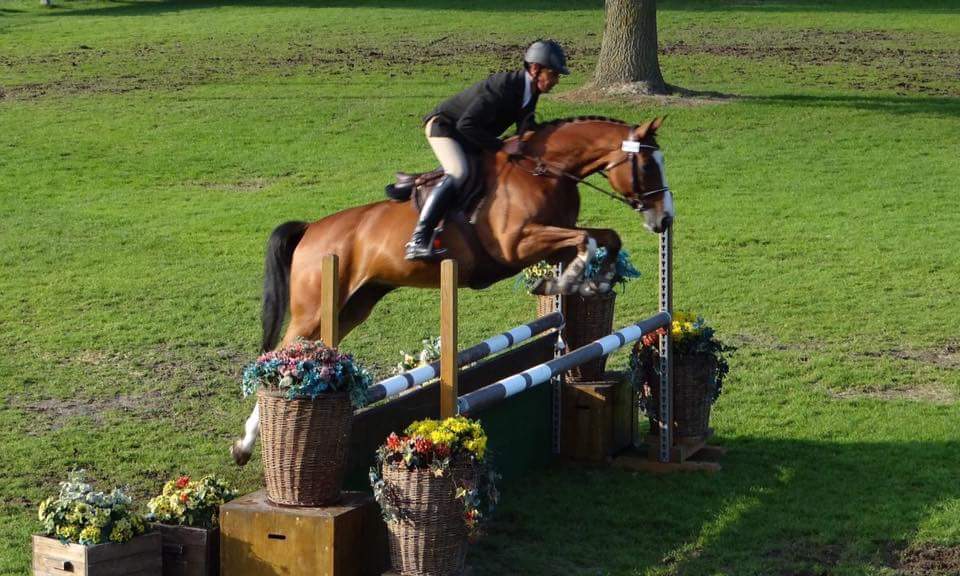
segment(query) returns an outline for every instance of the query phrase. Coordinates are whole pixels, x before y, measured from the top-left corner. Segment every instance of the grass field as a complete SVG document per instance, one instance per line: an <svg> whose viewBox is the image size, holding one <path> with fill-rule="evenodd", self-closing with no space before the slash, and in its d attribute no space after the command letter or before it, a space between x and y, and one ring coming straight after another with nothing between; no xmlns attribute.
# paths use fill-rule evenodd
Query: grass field
<svg viewBox="0 0 960 576"><path fill-rule="evenodd" d="M0 350L0 574L27 574L36 507L72 466L83 466L104 488L121 483L142 499L175 474L219 472L249 491L260 484L259 462L237 470L225 450L252 404L239 398L239 369L256 354L263 246L270 229L287 219L315 219L350 205L377 200L394 170L433 167L418 121L436 102L491 71L515 67L522 46L543 34L569 46L574 73L541 103L541 118L600 113L637 122L668 113L661 135L677 206L677 306L704 314L738 350L713 419L719 443L730 449L721 474L654 477L615 471L559 467L504 486L502 507L488 537L469 556L477 574L683 575L960 574L960 255L957 191L960 175L960 1L660 1L661 66L668 82L705 96L636 102L579 102L563 95L588 81L600 48L602 1L281 0L260 2L58 1L49 9L29 0L0 2ZM407 290L391 294L343 345L383 374L438 326L438 294ZM655 309L656 242L632 213L585 189L582 223L617 228L643 275L618 298L618 325ZM482 292L461 294L461 337L464 344L532 318L535 303L508 280Z"/></svg>

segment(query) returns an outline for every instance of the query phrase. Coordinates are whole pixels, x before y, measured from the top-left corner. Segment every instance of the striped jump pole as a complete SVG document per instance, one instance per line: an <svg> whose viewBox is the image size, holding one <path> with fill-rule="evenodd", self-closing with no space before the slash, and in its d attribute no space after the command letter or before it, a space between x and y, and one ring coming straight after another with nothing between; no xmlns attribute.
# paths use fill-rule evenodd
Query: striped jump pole
<svg viewBox="0 0 960 576"><path fill-rule="evenodd" d="M495 404L504 399L547 381L556 375L567 371L586 362L606 355L664 326L669 326L672 317L666 312L661 312L653 316L633 324L555 359L499 381L462 396L458 399L459 413L468 414Z"/></svg>
<svg viewBox="0 0 960 576"><path fill-rule="evenodd" d="M518 326L462 351L457 354L456 361L457 367L461 368L493 355L551 329L561 327L564 321L563 316L560 312L554 312L529 323ZM367 394L369 402L374 402L395 396L408 389L438 377L440 373L440 362L438 361L386 379L370 387Z"/></svg>

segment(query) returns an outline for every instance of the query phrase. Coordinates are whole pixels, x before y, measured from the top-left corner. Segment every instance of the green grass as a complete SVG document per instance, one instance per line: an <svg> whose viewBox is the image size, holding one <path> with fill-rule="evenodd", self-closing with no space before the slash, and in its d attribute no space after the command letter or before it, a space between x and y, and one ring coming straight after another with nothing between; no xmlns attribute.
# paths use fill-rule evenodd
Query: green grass
<svg viewBox="0 0 960 576"><path fill-rule="evenodd" d="M955 331L960 217L955 205L960 143L960 3L948 1L662 1L658 16L666 80L685 89L733 96L723 101L584 104L550 96L541 102L541 117L602 114L638 121L668 113L661 137L678 206L676 304L707 316L725 340L738 346L725 394L714 408L718 442L730 449L721 474L656 477L606 470L557 468L505 486L499 518L469 560L479 574L891 574L900 549L960 545L960 338ZM123 483L142 499L173 474L219 472L249 491L260 484L259 463L236 470L225 452L251 405L237 394L239 368L256 353L263 246L270 229L284 220L314 218L378 197L395 169L426 169L434 162L419 129L419 118L439 100L490 71L516 66L520 46L543 34L567 44L574 72L557 90L561 93L587 82L598 53L603 18L600 1L402 1L144 2L59 1L49 10L32 1L0 1L0 359L0 574L26 574L36 505L73 466L83 466L105 487ZM383 373L438 325L438 294L407 289L390 295L343 345ZM618 298L618 324L641 317L655 308L655 239L623 208L585 190L582 223L617 228L643 275ZM535 304L506 281L485 291L461 293L461 338L465 344L531 318Z"/></svg>

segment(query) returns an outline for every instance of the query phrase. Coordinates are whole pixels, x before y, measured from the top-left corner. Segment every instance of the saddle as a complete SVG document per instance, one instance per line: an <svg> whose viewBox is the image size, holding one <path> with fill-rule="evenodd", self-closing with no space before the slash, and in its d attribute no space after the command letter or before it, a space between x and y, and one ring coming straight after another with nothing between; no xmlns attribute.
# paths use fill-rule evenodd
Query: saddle
<svg viewBox="0 0 960 576"><path fill-rule="evenodd" d="M388 184L385 188L386 196L396 202L409 202L412 209L419 214L426 199L445 174L445 170L441 167L428 172L418 173L396 172L395 182ZM482 157L472 157L468 159L469 165L469 176L464 184L456 190L456 199L449 212L454 213L458 212L462 213L470 223L474 223L477 211L486 192L486 179L484 175L484 163Z"/></svg>

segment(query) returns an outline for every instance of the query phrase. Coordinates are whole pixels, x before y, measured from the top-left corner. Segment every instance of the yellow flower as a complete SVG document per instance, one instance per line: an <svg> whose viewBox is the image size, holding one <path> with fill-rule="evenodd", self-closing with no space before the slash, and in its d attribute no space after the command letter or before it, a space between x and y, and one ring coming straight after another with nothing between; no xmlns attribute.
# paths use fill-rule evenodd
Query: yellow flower
<svg viewBox="0 0 960 576"><path fill-rule="evenodd" d="M445 444L449 445L454 443L457 437L454 433L448 430L439 429L432 432L428 437L434 444Z"/></svg>
<svg viewBox="0 0 960 576"><path fill-rule="evenodd" d="M115 524L110 535L110 541L121 543L132 539L133 535L133 528L130 521L126 518L123 518Z"/></svg>
<svg viewBox="0 0 960 576"><path fill-rule="evenodd" d="M76 542L81 532L78 526L71 524L56 527L56 534L59 538L73 542Z"/></svg>
<svg viewBox="0 0 960 576"><path fill-rule="evenodd" d="M94 526L88 526L82 530L79 535L79 539L85 543L99 543L101 538L101 528Z"/></svg>

